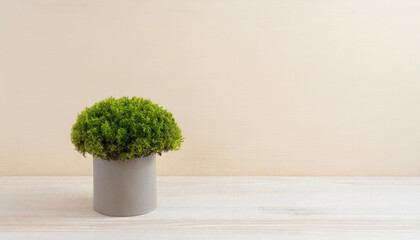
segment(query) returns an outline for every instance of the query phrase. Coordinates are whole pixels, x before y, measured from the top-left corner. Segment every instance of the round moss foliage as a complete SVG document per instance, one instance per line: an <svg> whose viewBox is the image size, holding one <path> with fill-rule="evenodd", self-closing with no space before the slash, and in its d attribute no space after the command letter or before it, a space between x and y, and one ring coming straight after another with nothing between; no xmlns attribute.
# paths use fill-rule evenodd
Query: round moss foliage
<svg viewBox="0 0 420 240"><path fill-rule="evenodd" d="M184 140L181 134L181 130L177 124L172 114L157 104L155 104L149 100L137 97L130 98L124 97L117 99L110 97L97 103L90 107L85 108L77 117L76 123L73 126L71 132L71 140L77 150L85 156L86 153L90 153L96 158L101 158L107 160L125 160L143 157L155 153L159 154L172 150L178 150Z"/></svg>

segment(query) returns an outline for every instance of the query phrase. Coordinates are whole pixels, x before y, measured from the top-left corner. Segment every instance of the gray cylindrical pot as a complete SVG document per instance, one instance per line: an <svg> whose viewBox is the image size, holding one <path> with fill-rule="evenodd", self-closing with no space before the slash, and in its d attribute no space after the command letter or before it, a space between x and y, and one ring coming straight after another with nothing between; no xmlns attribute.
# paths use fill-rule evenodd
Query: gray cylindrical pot
<svg viewBox="0 0 420 240"><path fill-rule="evenodd" d="M93 163L94 188L93 209L99 213L110 216L133 216L148 213L156 208L156 158L155 153L145 157L123 161L110 161L94 158Z"/></svg>

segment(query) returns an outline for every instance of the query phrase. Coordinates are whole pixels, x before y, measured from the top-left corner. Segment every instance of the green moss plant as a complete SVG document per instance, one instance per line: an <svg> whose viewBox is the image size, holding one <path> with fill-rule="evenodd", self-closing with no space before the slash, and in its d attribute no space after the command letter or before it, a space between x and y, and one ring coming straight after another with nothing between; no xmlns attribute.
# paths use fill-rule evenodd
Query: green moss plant
<svg viewBox="0 0 420 240"><path fill-rule="evenodd" d="M86 156L86 153L90 153L96 158L101 158L109 161L114 160L125 160L144 157L154 153L161 155L162 152L179 149L184 139L181 134L181 130L177 124L172 114L157 104L155 104L149 100L137 97L128 98L124 97L117 99L110 97L96 103L90 107L86 107L77 117L77 119L71 130L71 140L77 151Z"/></svg>

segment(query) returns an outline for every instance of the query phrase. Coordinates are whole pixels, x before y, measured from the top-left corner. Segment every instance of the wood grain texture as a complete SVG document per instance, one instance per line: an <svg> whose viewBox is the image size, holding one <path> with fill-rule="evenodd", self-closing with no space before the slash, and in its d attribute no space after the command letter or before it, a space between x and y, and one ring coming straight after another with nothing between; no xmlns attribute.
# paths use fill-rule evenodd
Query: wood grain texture
<svg viewBox="0 0 420 240"><path fill-rule="evenodd" d="M158 208L150 214L135 217L121 218L107 217L92 211L92 177L0 177L0 239L280 239L420 239L420 178L375 178L287 177L158 177Z"/></svg>

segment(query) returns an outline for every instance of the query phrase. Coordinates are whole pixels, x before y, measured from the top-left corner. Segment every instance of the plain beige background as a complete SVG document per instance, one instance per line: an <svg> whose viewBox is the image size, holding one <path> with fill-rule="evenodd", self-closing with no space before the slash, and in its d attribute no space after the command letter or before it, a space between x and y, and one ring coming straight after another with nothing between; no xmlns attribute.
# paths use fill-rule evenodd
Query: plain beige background
<svg viewBox="0 0 420 240"><path fill-rule="evenodd" d="M173 112L186 137L182 150L165 154L158 159L158 175L353 175L420 176L420 1L393 1L365 0L354 1L252 0L164 0L160 1L58 0L0 0L0 175L91 175L93 159L81 157L70 142L70 129L77 115L83 108L109 96L139 96L151 99Z"/></svg>

